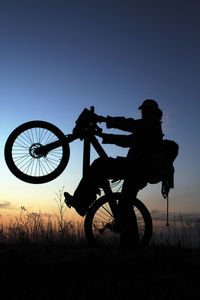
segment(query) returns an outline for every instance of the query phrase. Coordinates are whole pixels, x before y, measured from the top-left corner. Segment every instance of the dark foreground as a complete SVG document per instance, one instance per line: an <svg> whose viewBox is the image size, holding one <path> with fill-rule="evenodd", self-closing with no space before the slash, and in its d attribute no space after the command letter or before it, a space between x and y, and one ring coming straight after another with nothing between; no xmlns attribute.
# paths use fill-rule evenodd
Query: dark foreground
<svg viewBox="0 0 200 300"><path fill-rule="evenodd" d="M1 299L70 299L124 299L188 299L193 299L199 296L200 278L200 250L189 250L161 247L156 247L147 249L137 252L108 251L97 249L88 248L87 246L47 245L28 245L24 244L12 245L5 245L0 245L0 273L1 295L6 295Z"/></svg>

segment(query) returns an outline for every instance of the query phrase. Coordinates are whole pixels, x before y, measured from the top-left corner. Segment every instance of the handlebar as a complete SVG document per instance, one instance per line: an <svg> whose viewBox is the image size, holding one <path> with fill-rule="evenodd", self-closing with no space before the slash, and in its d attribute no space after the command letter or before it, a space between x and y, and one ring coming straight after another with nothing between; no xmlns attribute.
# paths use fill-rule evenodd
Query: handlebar
<svg viewBox="0 0 200 300"><path fill-rule="evenodd" d="M79 116L75 123L78 125L79 124L83 125L84 124L93 123L97 123L98 121L97 119L98 117L95 113L85 108Z"/></svg>
<svg viewBox="0 0 200 300"><path fill-rule="evenodd" d="M76 125L73 130L73 133L71 134L66 135L66 136L65 140L69 143L70 143L77 139L83 140L86 136L97 135L102 133L102 129L96 124L98 121L98 115L97 115L91 111L85 108L76 121ZM36 155L47 155L48 152L62 145L62 139L59 140L51 143L50 143L35 150Z"/></svg>
<svg viewBox="0 0 200 300"><path fill-rule="evenodd" d="M101 133L102 133L102 129L97 125L97 123L99 120L99 116L97 115L93 112L85 108L76 121L76 125L73 130L73 134L82 140L85 136L90 135L97 135Z"/></svg>

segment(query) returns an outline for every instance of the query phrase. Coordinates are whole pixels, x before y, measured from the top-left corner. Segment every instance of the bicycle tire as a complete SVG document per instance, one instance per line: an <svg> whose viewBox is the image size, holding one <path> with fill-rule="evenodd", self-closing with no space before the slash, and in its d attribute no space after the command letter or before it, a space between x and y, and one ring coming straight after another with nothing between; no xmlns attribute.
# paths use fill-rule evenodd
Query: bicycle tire
<svg viewBox="0 0 200 300"><path fill-rule="evenodd" d="M60 175L68 164L70 153L69 145L67 141L64 140L65 136L59 128L49 122L37 120L39 121L33 121L27 122L19 126L11 133L6 142L4 152L6 164L11 172L19 179L27 183L38 184L45 183L55 179ZM51 150L46 156L36 157L32 154L34 148L42 146L59 139L63 139L62 145L58 148Z"/></svg>
<svg viewBox="0 0 200 300"><path fill-rule="evenodd" d="M111 225L114 219L110 210L108 214L109 207L108 202L108 196L105 195L101 197L92 204L87 213L85 219L84 225L85 235L89 243L94 246L110 248L119 247L120 239L119 231L118 233L113 233L115 237L111 236L111 231L107 233L109 237L109 239L101 234L102 228L110 227L107 225L109 224ZM138 199L133 199L133 205L137 220L138 224L138 228L140 237L140 246L144 247L148 246L151 239L152 238L153 228L151 215L145 205ZM113 193L114 198L116 201L120 199L122 193ZM102 218L100 208L103 208L104 214ZM98 219L99 220L95 221L95 215L98 214ZM140 223L143 218L143 225ZM109 216L110 220L105 219ZM100 224L95 223L95 222L102 223ZM104 234L105 230L104 228L103 234ZM96 227L100 226L100 228ZM109 222L106 224L104 223Z"/></svg>

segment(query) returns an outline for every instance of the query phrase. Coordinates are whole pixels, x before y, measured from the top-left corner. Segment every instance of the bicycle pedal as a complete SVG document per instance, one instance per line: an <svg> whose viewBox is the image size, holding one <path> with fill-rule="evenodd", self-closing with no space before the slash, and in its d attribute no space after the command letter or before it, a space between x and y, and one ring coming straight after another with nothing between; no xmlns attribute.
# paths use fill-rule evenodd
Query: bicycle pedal
<svg viewBox="0 0 200 300"><path fill-rule="evenodd" d="M66 200L65 202L68 208L71 208L71 206Z"/></svg>
<svg viewBox="0 0 200 300"><path fill-rule="evenodd" d="M96 193L97 195L101 196L101 189L99 187Z"/></svg>
<svg viewBox="0 0 200 300"><path fill-rule="evenodd" d="M70 202L72 202L70 200L72 199L69 199L73 197L69 194L70 193L64 192L65 201L64 199L64 201L66 205L70 208L72 207L70 206L72 206Z"/></svg>

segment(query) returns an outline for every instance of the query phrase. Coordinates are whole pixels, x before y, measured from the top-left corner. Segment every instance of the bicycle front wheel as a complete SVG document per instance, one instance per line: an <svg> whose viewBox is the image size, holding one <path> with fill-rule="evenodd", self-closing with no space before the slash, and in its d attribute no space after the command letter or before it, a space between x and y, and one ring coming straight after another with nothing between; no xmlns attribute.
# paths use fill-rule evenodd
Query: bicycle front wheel
<svg viewBox="0 0 200 300"><path fill-rule="evenodd" d="M15 176L21 180L29 183L38 184L49 182L59 176L63 171L67 165L70 153L68 142L65 140L65 136L59 128L49 122L41 121L30 121L19 126L11 133L7 140L5 147L5 159L8 167ZM45 145L62 139L62 145L42 155L38 155L37 150Z"/></svg>
<svg viewBox="0 0 200 300"><path fill-rule="evenodd" d="M93 204L89 209L86 216L84 225L85 229L85 233L86 237L90 244L97 246L109 248L115 248L119 247L120 243L120 226L116 221L114 217L110 208L108 196L104 195L93 203ZM136 216L139 235L141 247L146 247L149 243L151 239L153 229L151 216L148 210L142 202L138 199L134 199L132 202L134 211ZM113 193L113 200L118 204L122 196L122 193Z"/></svg>

